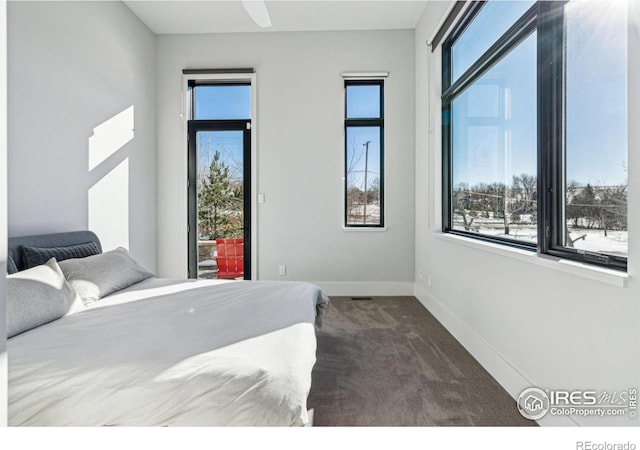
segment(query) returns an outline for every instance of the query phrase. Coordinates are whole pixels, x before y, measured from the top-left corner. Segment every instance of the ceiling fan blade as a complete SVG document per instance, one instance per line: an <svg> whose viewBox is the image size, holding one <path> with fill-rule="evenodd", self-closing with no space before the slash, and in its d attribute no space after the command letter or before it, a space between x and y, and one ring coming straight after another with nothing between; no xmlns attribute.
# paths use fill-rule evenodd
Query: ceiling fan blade
<svg viewBox="0 0 640 450"><path fill-rule="evenodd" d="M270 17L264 0L243 0L242 3L245 10L253 20L256 24L262 28L268 28L272 26Z"/></svg>

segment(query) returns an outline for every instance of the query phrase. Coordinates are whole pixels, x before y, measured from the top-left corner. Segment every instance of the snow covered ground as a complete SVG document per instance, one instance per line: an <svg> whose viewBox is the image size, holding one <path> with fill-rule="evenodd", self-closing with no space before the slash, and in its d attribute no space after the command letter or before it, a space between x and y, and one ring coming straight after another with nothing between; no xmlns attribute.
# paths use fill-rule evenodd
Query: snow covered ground
<svg viewBox="0 0 640 450"><path fill-rule="evenodd" d="M347 220L348 224L364 224L364 207L362 204L351 209L348 216ZM377 204L368 204L366 209L367 223L370 224L378 224L380 221L380 206Z"/></svg>
<svg viewBox="0 0 640 450"><path fill-rule="evenodd" d="M571 239L575 239L585 234L585 238L574 242L574 248L594 252L606 253L607 254L626 257L628 250L628 231L608 231L605 238L603 230L577 229L572 229L570 232Z"/></svg>
<svg viewBox="0 0 640 450"><path fill-rule="evenodd" d="M578 229L570 228L570 236L574 243L574 248L581 250L625 257L627 256L628 248L628 231L607 231L606 237L603 230L587 229ZM486 223L480 223L474 222L471 227L473 232L489 236L506 237L525 242L531 242L535 243L537 240L537 227L532 224L511 224L508 236L504 234L504 225L500 222ZM454 229L464 230L463 224L455 223Z"/></svg>

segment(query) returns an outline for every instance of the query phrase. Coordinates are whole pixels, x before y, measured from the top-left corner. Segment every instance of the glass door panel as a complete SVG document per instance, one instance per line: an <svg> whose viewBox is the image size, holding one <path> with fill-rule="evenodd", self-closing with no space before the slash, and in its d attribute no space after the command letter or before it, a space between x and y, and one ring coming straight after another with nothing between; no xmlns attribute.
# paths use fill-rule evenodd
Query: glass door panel
<svg viewBox="0 0 640 450"><path fill-rule="evenodd" d="M189 278L224 279L250 279L251 237L250 227L251 219L251 204L250 200L251 184L251 161L250 156L251 142L250 121L190 121L189 126L189 173L188 206L189 211L188 242Z"/></svg>
<svg viewBox="0 0 640 450"><path fill-rule="evenodd" d="M230 131L200 131L196 133L197 171L196 189L197 201L197 278L244 278L244 192L243 131L232 130ZM218 249L218 245L226 247Z"/></svg>

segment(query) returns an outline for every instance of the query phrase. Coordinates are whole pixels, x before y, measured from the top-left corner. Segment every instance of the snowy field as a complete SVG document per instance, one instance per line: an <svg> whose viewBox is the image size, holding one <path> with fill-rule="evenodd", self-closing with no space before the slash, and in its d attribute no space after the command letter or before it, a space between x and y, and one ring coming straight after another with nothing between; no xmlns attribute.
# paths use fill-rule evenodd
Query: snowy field
<svg viewBox="0 0 640 450"><path fill-rule="evenodd" d="M583 229L572 229L570 232L571 239L576 239L581 236L585 235L585 238L574 242L574 248L589 251L604 253L612 255L626 257L628 250L628 231L608 231L605 238L603 230Z"/></svg>
<svg viewBox="0 0 640 450"><path fill-rule="evenodd" d="M347 221L348 224L364 224L364 216L365 210L364 205L359 205L350 209ZM380 221L380 206L377 204L368 204L366 208L367 224L378 224Z"/></svg>
<svg viewBox="0 0 640 450"><path fill-rule="evenodd" d="M628 250L628 231L607 231L606 237L603 230L585 229L570 228L570 237L574 242L574 248L581 250L608 254L618 256L626 257ZM478 223L474 222L471 227L473 232L489 236L506 237L525 242L531 242L535 243L537 240L537 226L530 224L511 224L508 236L504 234L504 227L502 222L484 223ZM460 223L455 223L453 229L464 230L464 226Z"/></svg>

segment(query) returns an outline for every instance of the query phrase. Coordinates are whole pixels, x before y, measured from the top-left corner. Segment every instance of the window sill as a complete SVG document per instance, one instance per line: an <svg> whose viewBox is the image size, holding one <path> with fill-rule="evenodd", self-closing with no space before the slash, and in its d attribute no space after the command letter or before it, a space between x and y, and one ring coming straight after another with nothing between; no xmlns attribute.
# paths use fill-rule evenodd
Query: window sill
<svg viewBox="0 0 640 450"><path fill-rule="evenodd" d="M436 232L433 237L441 240L497 254L503 256L534 264L554 270L560 271L618 287L623 288L627 287L628 274L623 272L545 255L540 255L534 252L469 238L446 233Z"/></svg>
<svg viewBox="0 0 640 450"><path fill-rule="evenodd" d="M387 227L347 227L343 226L342 229L346 232L385 232L388 230Z"/></svg>

